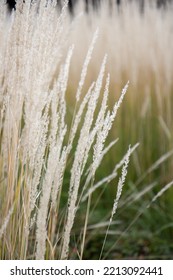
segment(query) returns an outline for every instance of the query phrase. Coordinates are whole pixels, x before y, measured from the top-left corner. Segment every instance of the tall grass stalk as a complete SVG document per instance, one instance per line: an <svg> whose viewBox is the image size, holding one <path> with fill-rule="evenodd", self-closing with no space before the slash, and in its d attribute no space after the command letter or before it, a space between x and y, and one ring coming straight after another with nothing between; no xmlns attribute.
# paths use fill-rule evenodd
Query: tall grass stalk
<svg viewBox="0 0 173 280"><path fill-rule="evenodd" d="M129 160L131 152L131 147L129 147L129 149L126 155L125 155L123 164L122 173L120 178L118 182L116 197L114 201L111 216L109 222L109 223L105 236L103 244L100 255L100 260L102 257L102 256L106 241L111 224L113 220L113 218L117 210L118 204L119 201L122 193L122 191L125 181L127 173L128 163L129 165Z"/></svg>

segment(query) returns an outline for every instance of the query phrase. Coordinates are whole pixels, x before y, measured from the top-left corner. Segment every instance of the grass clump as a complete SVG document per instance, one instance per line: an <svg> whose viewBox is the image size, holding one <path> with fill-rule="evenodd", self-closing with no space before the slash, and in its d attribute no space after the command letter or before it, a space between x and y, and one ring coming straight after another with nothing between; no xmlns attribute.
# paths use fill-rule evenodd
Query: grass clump
<svg viewBox="0 0 173 280"><path fill-rule="evenodd" d="M1 215L0 236L0 259L70 259L71 249L70 243L73 233L75 220L84 197L87 202L83 207L83 219L75 257L81 259L83 258L88 221L90 211L91 195L90 189L94 190L96 173L105 155L115 143L115 140L106 147L106 140L127 90L128 83L124 88L119 99L114 105L112 110L108 110L108 101L110 81L109 73L104 81L107 56L104 56L97 79L86 91L84 84L89 64L98 32L95 33L87 54L80 77L75 96L76 100L71 123L67 121L67 105L65 97L68 83L70 66L75 46L69 46L66 56L64 52L66 37L66 14L67 0L59 16L56 8L55 1L25 1L19 0L11 16L7 16L6 6L1 4L1 14L0 23L3 28L1 32L2 41L0 50L1 62L0 84L1 88L0 105L1 112L0 135L0 192L1 196L0 211ZM115 201L110 223L116 210L124 182L129 158L132 149L129 148L128 157L121 164L125 164L122 179L119 183L117 197ZM104 183L114 178L117 174L116 168L111 175L104 179Z"/></svg>

